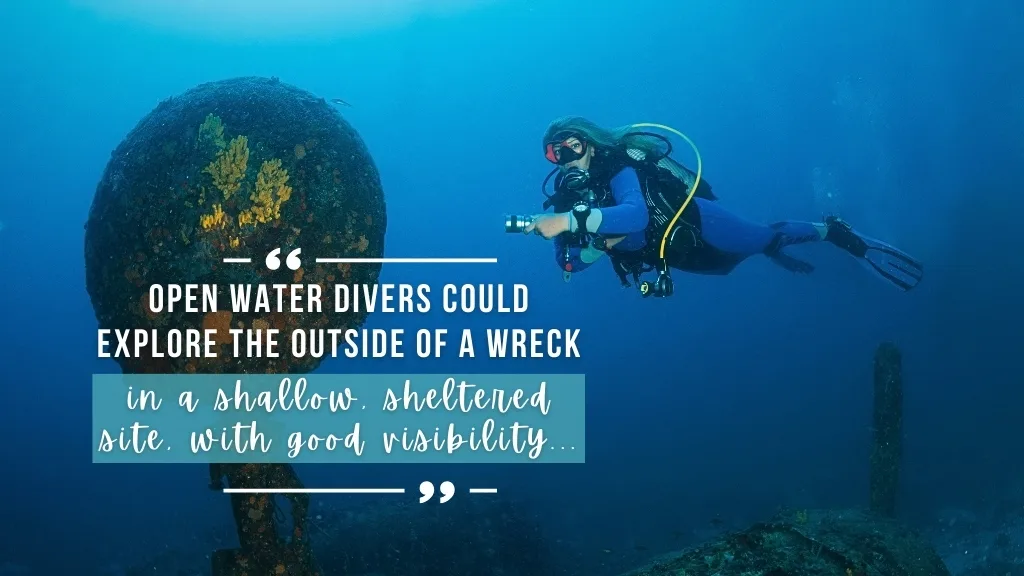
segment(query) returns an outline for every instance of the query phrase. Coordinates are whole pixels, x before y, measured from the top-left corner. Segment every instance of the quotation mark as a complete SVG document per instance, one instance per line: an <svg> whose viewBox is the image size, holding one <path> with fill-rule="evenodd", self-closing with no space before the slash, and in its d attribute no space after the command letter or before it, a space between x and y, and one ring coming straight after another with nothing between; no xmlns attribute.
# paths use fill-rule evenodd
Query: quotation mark
<svg viewBox="0 0 1024 576"><path fill-rule="evenodd" d="M430 500L435 495L435 488L432 482L425 481L420 484L420 490L421 496L418 502L422 504ZM438 501L443 504L447 502L454 496L455 490L454 484L449 481L443 481L440 486L440 491L442 496Z"/></svg>
<svg viewBox="0 0 1024 576"><path fill-rule="evenodd" d="M277 248L268 253L265 262L267 268L272 271L277 271L281 266L280 255L282 248ZM301 253L301 248L297 248L289 252L285 260L285 264L288 269L295 271L301 267L301 263L299 256Z"/></svg>

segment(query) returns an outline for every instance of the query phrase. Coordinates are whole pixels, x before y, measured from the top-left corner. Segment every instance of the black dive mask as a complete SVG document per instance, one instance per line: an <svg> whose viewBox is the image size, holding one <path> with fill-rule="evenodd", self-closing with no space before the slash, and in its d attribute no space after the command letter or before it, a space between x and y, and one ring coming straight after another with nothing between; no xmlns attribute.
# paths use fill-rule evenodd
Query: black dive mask
<svg viewBox="0 0 1024 576"><path fill-rule="evenodd" d="M588 147L587 142L580 136L570 132L561 132L556 135L555 139L549 142L545 146L545 156L548 161L554 164L561 165L565 165L581 158L586 154Z"/></svg>

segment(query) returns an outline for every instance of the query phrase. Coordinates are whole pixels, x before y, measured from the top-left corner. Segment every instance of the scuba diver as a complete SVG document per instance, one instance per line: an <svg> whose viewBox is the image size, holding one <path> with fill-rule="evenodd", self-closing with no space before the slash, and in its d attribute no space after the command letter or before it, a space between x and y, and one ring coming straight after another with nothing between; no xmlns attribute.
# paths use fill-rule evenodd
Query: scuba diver
<svg viewBox="0 0 1024 576"><path fill-rule="evenodd" d="M670 269L699 274L726 275L751 256L763 255L790 272L806 274L815 270L811 264L785 253L787 246L822 241L834 244L859 260L880 277L906 292L918 284L923 276L923 264L898 249L858 233L846 222L832 215L820 223L789 221L765 224L748 221L720 206L707 181L703 180L699 151L683 133L659 124L636 124L617 129L606 129L582 117L566 117L553 121L542 138L546 159L556 166L541 185L547 198L543 209L553 208L555 213L506 217L507 232L534 233L554 241L556 260L566 278L587 268L607 254L623 286L630 286L630 275L644 296L664 297L673 293ZM697 154L697 173L691 171L670 157L672 146L668 139L656 133L637 130L644 127L664 128L686 140ZM656 282L641 281L641 275L654 269L659 273ZM553 194L546 191L549 180L556 175Z"/></svg>

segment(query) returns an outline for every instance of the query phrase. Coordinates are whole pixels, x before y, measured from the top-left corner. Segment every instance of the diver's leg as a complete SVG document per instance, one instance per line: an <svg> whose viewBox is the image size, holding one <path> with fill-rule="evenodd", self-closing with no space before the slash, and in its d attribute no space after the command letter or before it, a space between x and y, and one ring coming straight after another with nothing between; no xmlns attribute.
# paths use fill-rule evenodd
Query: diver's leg
<svg viewBox="0 0 1024 576"><path fill-rule="evenodd" d="M724 252L736 255L740 259L759 254L767 255L773 262L793 272L806 273L813 271L813 266L786 254L781 250L788 245L822 241L828 232L825 225L807 222L787 221L766 225L746 220L723 208L716 202L695 198L700 215L701 238L710 245Z"/></svg>
<svg viewBox="0 0 1024 576"><path fill-rule="evenodd" d="M700 214L701 236L705 241L719 249L728 252L746 256L750 256L789 245L823 240L827 231L825 225L808 222L786 221L767 225L746 220L723 208L716 202L695 198L698 205Z"/></svg>
<svg viewBox="0 0 1024 576"><path fill-rule="evenodd" d="M824 240L839 247L854 256L872 272L903 290L909 290L918 284L923 277L923 263L892 246L859 233L841 219L831 216L822 223L787 221L764 225L746 220L726 210L715 202L695 198L700 214L701 239L718 250L736 256L737 262L756 254L765 254L775 263L793 272L808 273L814 270L812 265L786 254L783 250L786 246Z"/></svg>

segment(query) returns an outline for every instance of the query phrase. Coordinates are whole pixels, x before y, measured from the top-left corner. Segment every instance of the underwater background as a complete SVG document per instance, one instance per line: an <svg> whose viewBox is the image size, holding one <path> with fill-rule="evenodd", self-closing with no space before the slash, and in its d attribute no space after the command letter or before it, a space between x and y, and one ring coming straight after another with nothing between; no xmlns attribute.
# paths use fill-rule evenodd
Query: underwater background
<svg viewBox="0 0 1024 576"><path fill-rule="evenodd" d="M270 77L352 105L340 111L364 139L380 172L387 203L386 256L498 257L498 266L383 266L381 282L527 282L531 309L525 318L459 316L450 327L581 327L580 360L326 360L320 372L577 372L587 374L588 451L586 465L426 466L378 465L296 466L306 486L416 486L425 479L499 488L498 496L464 496L430 509L435 522L453 556L466 553L483 533L513 532L488 559L490 570L443 566L428 574L616 575L660 554L763 519L780 509L862 507L867 497L874 348L893 340L903 350L905 431L899 518L927 536L954 574L1024 574L1024 390L1020 374L1023 273L1019 171L1024 162L1024 7L1017 1L867 1L859 3L663 1L220 2L215 9L196 1L6 1L0 5L0 174L0 364L4 370L0 403L0 575L207 574L211 550L235 545L228 497L208 490L206 466L96 466L90 463L90 374L119 371L114 362L96 359L96 321L84 283L83 228L97 183L114 147L159 102L204 82L251 75ZM580 114L607 126L656 121L684 131L701 147L705 176L726 207L757 221L816 220L834 211L871 236L886 239L926 262L926 280L910 294L893 290L826 246L798 250L819 267L812 276L790 276L764 260L751 260L726 278L676 275L676 296L657 302L623 289L605 264L564 284L549 243L503 232L503 214L541 212L542 132L553 117ZM380 546L369 526L418 504L410 494L405 500L342 496L314 496L317 556L325 563L355 546ZM423 317L371 313L365 327L419 327ZM675 157L693 165L684 146Z"/></svg>

